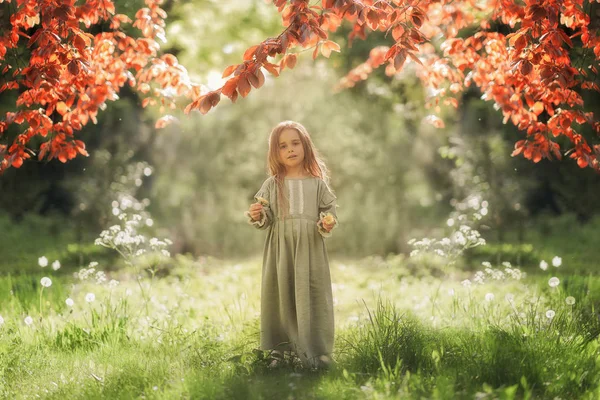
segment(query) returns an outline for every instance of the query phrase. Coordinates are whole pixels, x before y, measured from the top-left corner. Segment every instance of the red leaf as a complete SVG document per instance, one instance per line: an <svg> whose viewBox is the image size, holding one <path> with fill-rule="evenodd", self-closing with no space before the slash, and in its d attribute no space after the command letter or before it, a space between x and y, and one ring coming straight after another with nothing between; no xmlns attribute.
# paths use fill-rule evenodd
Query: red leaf
<svg viewBox="0 0 600 400"><path fill-rule="evenodd" d="M588 163L586 159L582 156L581 156L577 159L577 163L580 168L584 168L588 166Z"/></svg>
<svg viewBox="0 0 600 400"><path fill-rule="evenodd" d="M544 104L541 102L539 101L535 103L532 108L532 112L537 116L539 116L544 110Z"/></svg>
<svg viewBox="0 0 600 400"><path fill-rule="evenodd" d="M68 71L74 76L76 76L79 72L79 66L77 62L77 60L72 60L68 65Z"/></svg>
<svg viewBox="0 0 600 400"><path fill-rule="evenodd" d="M254 57L255 53L259 46L260 45L256 45L251 47L246 50L243 56L243 60L246 61L250 61Z"/></svg>
<svg viewBox="0 0 600 400"><path fill-rule="evenodd" d="M241 75L238 83L238 89L239 93L242 97L246 97L249 93L251 90L251 86L249 82L248 81L247 73L245 73Z"/></svg>
<svg viewBox="0 0 600 400"><path fill-rule="evenodd" d="M277 65L269 63L265 63L264 62L263 67L273 75L277 77L278 75L279 77L279 73L277 69Z"/></svg>
<svg viewBox="0 0 600 400"><path fill-rule="evenodd" d="M225 78L231 75L235 70L238 66L239 65L230 65L225 69L223 73L222 78Z"/></svg>
<svg viewBox="0 0 600 400"><path fill-rule="evenodd" d="M322 53L324 57L329 58L332 50L333 51L340 52L340 48L339 44L329 40L327 40L322 44L321 49L321 53Z"/></svg>
<svg viewBox="0 0 600 400"><path fill-rule="evenodd" d="M403 50L401 50L396 56L394 59L394 68L397 70L395 71L400 71L406 60L406 52Z"/></svg>
<svg viewBox="0 0 600 400"><path fill-rule="evenodd" d="M288 68L293 69L295 66L297 62L297 58L296 54L289 54L287 57L287 59L286 64Z"/></svg>

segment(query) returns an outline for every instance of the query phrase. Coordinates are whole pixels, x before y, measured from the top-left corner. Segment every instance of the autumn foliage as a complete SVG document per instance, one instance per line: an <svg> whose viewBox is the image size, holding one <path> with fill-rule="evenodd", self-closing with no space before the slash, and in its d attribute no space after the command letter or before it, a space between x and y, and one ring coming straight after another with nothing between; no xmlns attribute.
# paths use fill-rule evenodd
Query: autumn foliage
<svg viewBox="0 0 600 400"><path fill-rule="evenodd" d="M598 1L566 0L378 0L324 0L320 2L274 0L273 4L283 17L282 33L247 49L239 63L225 68L223 77L228 78L220 89L206 92L201 85L191 83L185 70L171 54L161 55L157 39L163 38L165 13L157 0L146 0L146 7L138 11L133 21L117 12L110 0L75 1L19 0L11 3L9 29L2 29L0 40L0 92L16 90L18 95L14 110L0 120L0 140L1 172L10 166L19 167L25 159L35 155L41 160L56 158L64 162L80 154L86 154L85 145L73 136L90 120L95 123L97 114L107 101L117 99L120 88L127 83L144 95L143 106L160 103L162 107L174 108L178 97L188 96L186 112L196 109L205 114L225 96L233 102L263 85L266 73L277 76L286 68L295 68L299 49L313 49L312 58L342 50L329 36L344 22L350 27L349 44L376 31L385 32L390 45L373 48L368 59L348 73L338 86L347 88L368 77L373 70L385 64L385 74L393 77L408 63L418 63L417 74L431 94L427 106L436 111L426 120L441 128L444 122L436 116L442 105L459 106L462 92L473 85L479 88L483 99L493 102L505 119L523 131L523 139L516 143L513 155L521 154L534 162L569 155L582 168L588 166L600 171L600 124L595 113L587 109L583 97L586 91L600 91L597 81L600 53ZM135 38L125 35L120 26L131 23L142 32ZM26 65L17 64L16 49L28 49L29 58ZM24 125L14 139L8 139L6 133L12 124ZM97 24L108 22L110 27L93 35L89 32ZM37 136L42 138L39 150L30 147L30 140ZM174 118L168 115L157 121L157 127L165 126Z"/></svg>

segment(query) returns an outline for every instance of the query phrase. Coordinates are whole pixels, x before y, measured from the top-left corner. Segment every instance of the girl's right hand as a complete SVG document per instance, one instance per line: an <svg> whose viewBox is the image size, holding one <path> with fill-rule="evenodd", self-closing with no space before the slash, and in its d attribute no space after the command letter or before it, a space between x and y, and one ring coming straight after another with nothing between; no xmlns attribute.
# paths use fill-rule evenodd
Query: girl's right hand
<svg viewBox="0 0 600 400"><path fill-rule="evenodd" d="M251 204L249 210L250 215L253 220L256 221L260 220L261 216L261 211L263 208L262 204L258 202Z"/></svg>

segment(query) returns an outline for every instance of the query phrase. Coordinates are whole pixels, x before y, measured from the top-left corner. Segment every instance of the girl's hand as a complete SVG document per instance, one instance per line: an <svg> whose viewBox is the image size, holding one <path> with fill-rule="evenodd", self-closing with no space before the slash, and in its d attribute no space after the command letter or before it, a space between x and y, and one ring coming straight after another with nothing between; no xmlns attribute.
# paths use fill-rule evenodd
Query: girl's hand
<svg viewBox="0 0 600 400"><path fill-rule="evenodd" d="M333 228L335 225L335 221L334 217L330 214L329 214L322 218L322 225L324 229L328 232L330 232Z"/></svg>
<svg viewBox="0 0 600 400"><path fill-rule="evenodd" d="M256 203L251 204L249 210L250 215L253 220L256 221L260 220L261 216L261 212L263 208L262 204L260 202L256 202Z"/></svg>

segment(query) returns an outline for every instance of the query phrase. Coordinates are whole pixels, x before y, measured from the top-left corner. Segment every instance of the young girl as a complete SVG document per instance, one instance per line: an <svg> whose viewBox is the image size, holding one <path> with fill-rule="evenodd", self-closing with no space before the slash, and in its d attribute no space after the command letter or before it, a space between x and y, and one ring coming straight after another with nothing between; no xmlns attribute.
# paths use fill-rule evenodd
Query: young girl
<svg viewBox="0 0 600 400"><path fill-rule="evenodd" d="M268 229L263 256L261 299L261 322L260 349L273 350L271 366L275 366L283 359L282 352L288 351L297 355L305 365L315 367L326 367L330 365L334 336L334 321L332 295L328 256L324 240L338 224L336 212L336 198L328 186L328 173L326 165L320 157L305 127L294 121L284 121L277 125L270 133L268 159L269 176L254 197L257 201L245 213L249 223L259 229Z"/></svg>

